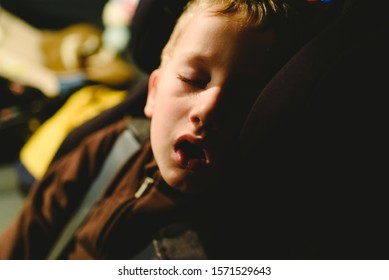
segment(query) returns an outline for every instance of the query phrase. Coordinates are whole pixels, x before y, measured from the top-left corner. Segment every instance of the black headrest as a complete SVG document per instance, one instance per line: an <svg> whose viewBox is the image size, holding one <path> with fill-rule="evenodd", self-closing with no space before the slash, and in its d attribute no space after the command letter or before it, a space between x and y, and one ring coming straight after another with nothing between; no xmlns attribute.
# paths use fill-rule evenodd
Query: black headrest
<svg viewBox="0 0 389 280"><path fill-rule="evenodd" d="M160 65L160 53L168 40L176 22L189 0L140 0L130 26L131 30L131 40L129 44L129 51L135 64L146 73L150 73ZM331 16L336 15L340 5L345 0L310 1L299 0L295 1L296 7L300 12L303 26L300 28L306 34L302 36L310 37L311 33L315 33L320 26L325 24L330 20Z"/></svg>
<svg viewBox="0 0 389 280"><path fill-rule="evenodd" d="M242 131L240 169L232 196L236 195L237 188L244 193L242 212L261 215L260 223L266 224L266 229L247 229L246 225L255 224L251 216L238 215L242 227L234 223L234 227L245 233L244 240L251 240L246 233L250 231L259 243L250 242L247 247L239 243L240 248L250 247L256 259L282 258L371 259L387 258L389 243L386 237L389 232L380 228L387 212L380 208L386 205L383 198L388 179L386 171L382 164L389 136L382 131L387 124L388 114L386 98L387 84L384 71L389 63L388 47L389 21L385 13L388 7L386 1L378 8L365 0L348 7L338 19L297 53L266 86L259 96ZM265 248L262 240L266 240L269 247ZM238 207L234 204L234 212Z"/></svg>
<svg viewBox="0 0 389 280"><path fill-rule="evenodd" d="M160 55L163 48L168 40L176 22L188 0L140 0L131 24L131 39L129 49L133 60L138 67L144 72L149 73L160 65Z"/></svg>
<svg viewBox="0 0 389 280"><path fill-rule="evenodd" d="M379 44L375 42L376 46L368 40L373 41L372 37L376 36L378 41L383 38L378 35L389 21L379 13L383 13L368 5L364 5L367 1L361 0L347 5L339 17L301 49L292 58L273 78L261 93L253 107L242 134L242 139L248 142L241 143L245 155L251 154L250 148L256 145L268 130L261 126L262 123L269 127L274 126L276 121L283 121L290 120L290 115L301 109L305 102L311 101L311 95L316 94L322 88L324 81L328 82L337 66L345 61L348 56L356 55L355 59L358 61L356 53L359 46L366 41L370 43L369 48L378 48ZM370 76L374 76L371 72L381 70L376 68L372 69L362 67L358 71ZM350 72L357 71L350 66L349 70L341 74L341 78L353 80ZM360 52L359 57L372 56L369 52ZM363 84L363 80L355 80L353 84ZM377 64L377 61L371 61L372 65ZM352 65L348 60L346 65Z"/></svg>

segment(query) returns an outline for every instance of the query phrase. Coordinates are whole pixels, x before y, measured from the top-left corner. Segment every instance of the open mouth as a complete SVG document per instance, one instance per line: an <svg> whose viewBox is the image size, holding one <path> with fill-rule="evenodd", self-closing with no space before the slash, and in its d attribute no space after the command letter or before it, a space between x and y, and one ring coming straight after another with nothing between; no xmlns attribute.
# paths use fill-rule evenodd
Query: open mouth
<svg viewBox="0 0 389 280"><path fill-rule="evenodd" d="M210 163L207 149L204 147L200 141L189 136L183 136L178 139L174 147L175 152L178 154L178 162L183 168L188 169L196 169L204 166Z"/></svg>

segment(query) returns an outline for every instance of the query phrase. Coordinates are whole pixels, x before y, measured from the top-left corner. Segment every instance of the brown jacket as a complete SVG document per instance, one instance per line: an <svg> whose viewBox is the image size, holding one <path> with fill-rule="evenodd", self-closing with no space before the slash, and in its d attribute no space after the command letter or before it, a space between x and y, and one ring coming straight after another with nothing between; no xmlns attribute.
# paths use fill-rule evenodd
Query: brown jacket
<svg viewBox="0 0 389 280"><path fill-rule="evenodd" d="M63 259L132 259L149 244L157 231L165 226L190 217L201 207L202 203L198 201L199 197L181 193L170 187L161 179L150 148L150 143L146 142L138 152L128 160L107 187L103 195L91 212L86 221L77 232L62 256ZM35 185L16 221L0 236L0 259L45 259L56 239L100 170L106 156L118 136L125 129L126 121L122 120L89 136L73 150L58 160L51 166L42 180ZM147 176L153 178L154 182L140 198L135 198L134 194Z"/></svg>

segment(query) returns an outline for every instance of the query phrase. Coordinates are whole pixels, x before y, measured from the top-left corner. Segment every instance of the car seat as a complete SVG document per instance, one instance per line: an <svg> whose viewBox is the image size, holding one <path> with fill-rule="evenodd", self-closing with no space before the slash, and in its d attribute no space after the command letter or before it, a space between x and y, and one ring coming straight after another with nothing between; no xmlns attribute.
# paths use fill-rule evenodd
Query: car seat
<svg viewBox="0 0 389 280"><path fill-rule="evenodd" d="M389 21L386 12L389 4L385 1L373 4L366 0L352 1L345 0L341 15L331 24L298 52L274 77L260 94L247 119L240 136L240 169L232 186L228 201L231 211L223 211L219 216L224 226L225 238L220 240L221 248L226 247L225 253L233 252L233 257L260 259L388 259L389 246L387 229L384 222L387 215L385 189L388 185L387 166L386 162L388 137L386 131L388 112L385 100L387 90L386 79L389 60L388 51Z"/></svg>
<svg viewBox="0 0 389 280"><path fill-rule="evenodd" d="M239 168L230 171L225 178L223 191L213 198L218 207L213 214L206 213L199 234L206 247L208 257L215 259L368 259L387 258L388 244L384 221L385 207L383 191L386 185L384 144L388 142L384 127L387 115L384 100L386 68L388 61L386 38L388 34L388 23L384 0L378 9L366 0L306 1L311 3L320 2L332 2L337 9L322 25L322 30L289 60L260 93L244 125L237 148ZM136 63L147 73L159 64L159 54L163 43L157 45L155 41L166 42L169 32L163 35L156 31L164 25L158 19L169 22L170 29L184 2L164 1L142 0L139 4L133 23L132 39L130 45ZM57 154L56 158L67 152L84 136L126 113L142 113L147 84L147 76L139 86L131 90L130 99L74 130L64 142Z"/></svg>

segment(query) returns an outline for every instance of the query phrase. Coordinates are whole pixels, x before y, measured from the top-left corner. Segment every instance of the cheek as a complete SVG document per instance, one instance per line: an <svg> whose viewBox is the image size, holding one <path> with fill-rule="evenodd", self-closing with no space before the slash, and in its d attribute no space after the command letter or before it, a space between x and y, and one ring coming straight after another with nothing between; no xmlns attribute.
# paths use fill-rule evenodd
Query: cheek
<svg viewBox="0 0 389 280"><path fill-rule="evenodd" d="M177 113L180 107L175 106L171 100L167 98L161 98L156 100L152 118L152 133L158 138L164 137L164 135L168 135L174 128L177 122Z"/></svg>
<svg viewBox="0 0 389 280"><path fill-rule="evenodd" d="M164 121L168 122L175 121L183 116L187 110L189 103L187 99L174 94L161 94L157 97L155 101L154 118L156 114L160 119L164 119Z"/></svg>

